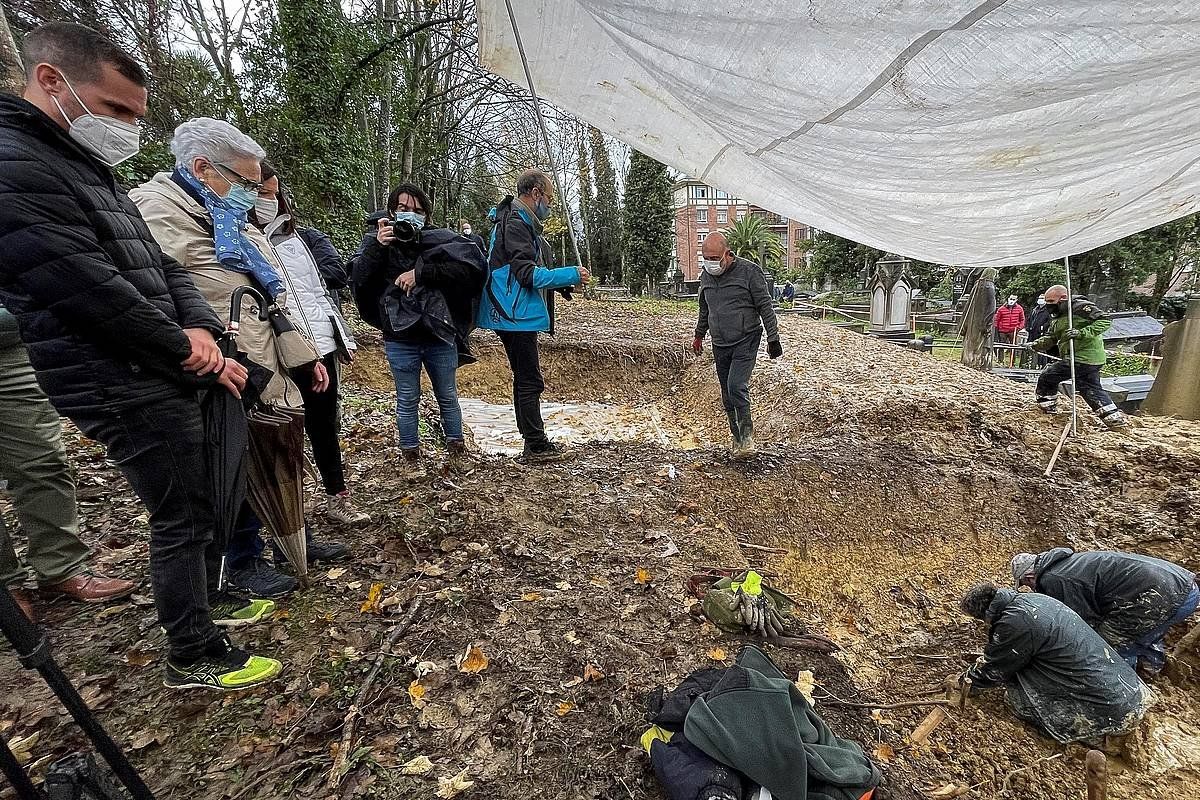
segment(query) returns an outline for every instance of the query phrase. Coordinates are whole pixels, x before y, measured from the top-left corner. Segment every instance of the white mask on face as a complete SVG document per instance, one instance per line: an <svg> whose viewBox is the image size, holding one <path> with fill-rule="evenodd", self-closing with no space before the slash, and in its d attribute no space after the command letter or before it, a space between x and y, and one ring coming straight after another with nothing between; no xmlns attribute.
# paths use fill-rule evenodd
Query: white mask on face
<svg viewBox="0 0 1200 800"><path fill-rule="evenodd" d="M260 224L265 225L274 220L278 215L279 209L277 197L260 197L255 201L255 214L256 218Z"/></svg>
<svg viewBox="0 0 1200 800"><path fill-rule="evenodd" d="M85 105L63 74L63 80L80 106L84 110L84 114L69 122L69 134L77 143L105 165L113 167L135 156L140 150L140 127L107 116L95 115ZM52 96L53 100L65 119L69 119L57 98Z"/></svg>
<svg viewBox="0 0 1200 800"><path fill-rule="evenodd" d="M712 275L717 276L721 275L726 270L720 260L703 259L703 267L705 271Z"/></svg>

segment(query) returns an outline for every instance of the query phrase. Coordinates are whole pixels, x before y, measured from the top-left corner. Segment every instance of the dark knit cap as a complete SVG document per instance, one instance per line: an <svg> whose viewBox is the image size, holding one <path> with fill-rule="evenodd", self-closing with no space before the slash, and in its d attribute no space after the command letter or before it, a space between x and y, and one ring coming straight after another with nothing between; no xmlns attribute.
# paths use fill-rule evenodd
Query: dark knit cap
<svg viewBox="0 0 1200 800"><path fill-rule="evenodd" d="M963 613L980 620L985 619L987 610L995 598L996 590L995 585L989 582L977 584L967 591L960 603L960 607Z"/></svg>

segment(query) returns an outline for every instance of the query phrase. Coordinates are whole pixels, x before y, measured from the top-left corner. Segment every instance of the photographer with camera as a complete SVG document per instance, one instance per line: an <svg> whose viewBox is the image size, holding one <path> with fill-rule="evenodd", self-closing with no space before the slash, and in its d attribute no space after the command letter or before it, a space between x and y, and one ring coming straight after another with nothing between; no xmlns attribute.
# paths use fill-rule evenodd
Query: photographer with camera
<svg viewBox="0 0 1200 800"><path fill-rule="evenodd" d="M440 411L443 431L452 466L462 467L467 457L456 380L457 367L476 360L469 351L468 340L486 268L483 254L472 240L453 231L430 225L432 204L425 192L414 184L397 185L387 200L388 216L376 219L376 231L367 233L359 252L351 259L353 296L364 320L384 333L385 350L396 386L397 423L405 476L413 480L425 475L421 460L418 416L421 391L420 379L422 366L428 374Z"/></svg>
<svg viewBox="0 0 1200 800"><path fill-rule="evenodd" d="M584 267L547 268L542 235L544 222L551 216L555 188L549 177L539 170L529 170L520 176L516 185L517 197L506 197L493 211L494 220L489 255L489 277L479 306L478 327L494 330L502 341L513 373L513 396L517 424L525 442L523 457L528 464L562 460L564 452L546 437L540 406L544 383L540 367L537 338L539 333L552 331L551 307L545 293L587 284L591 277Z"/></svg>

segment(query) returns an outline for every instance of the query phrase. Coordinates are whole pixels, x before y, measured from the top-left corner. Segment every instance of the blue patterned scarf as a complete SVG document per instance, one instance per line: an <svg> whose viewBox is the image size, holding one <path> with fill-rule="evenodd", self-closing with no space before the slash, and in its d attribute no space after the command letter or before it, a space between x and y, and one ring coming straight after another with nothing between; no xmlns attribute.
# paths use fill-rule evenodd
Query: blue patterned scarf
<svg viewBox="0 0 1200 800"><path fill-rule="evenodd" d="M276 271L250 239L243 234L247 224L247 212L228 207L224 200L196 178L189 169L181 167L176 169L176 175L199 196L212 219L214 243L217 259L222 267L237 272L252 274L272 300L283 292L283 283Z"/></svg>

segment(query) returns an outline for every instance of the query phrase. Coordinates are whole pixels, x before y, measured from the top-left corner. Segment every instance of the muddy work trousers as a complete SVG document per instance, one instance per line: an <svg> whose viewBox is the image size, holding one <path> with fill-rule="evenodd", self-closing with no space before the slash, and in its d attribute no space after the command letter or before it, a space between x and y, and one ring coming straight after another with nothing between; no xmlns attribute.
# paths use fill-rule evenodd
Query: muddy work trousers
<svg viewBox="0 0 1200 800"><path fill-rule="evenodd" d="M729 421L731 433L735 440L742 441L753 433L751 417L749 383L756 361L761 340L761 330L732 346L713 346L713 352L717 376L721 389L723 405Z"/></svg>
<svg viewBox="0 0 1200 800"><path fill-rule="evenodd" d="M1076 385L1079 393L1092 410L1102 419L1120 410L1102 388L1099 375L1102 366L1076 363ZM1037 403L1044 411L1051 412L1056 408L1058 391L1060 384L1071 379L1070 361L1062 360L1054 363L1045 369L1039 377L1036 387Z"/></svg>
<svg viewBox="0 0 1200 800"><path fill-rule="evenodd" d="M530 331L497 331L502 342L513 374L513 388L514 408L518 430L528 446L538 447L547 441L540 405L541 397L545 387L544 380L540 367L538 348L538 333Z"/></svg>

